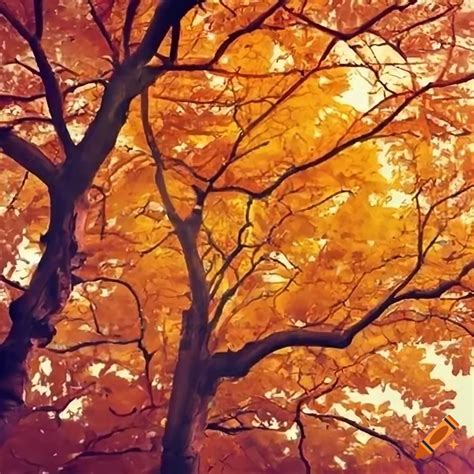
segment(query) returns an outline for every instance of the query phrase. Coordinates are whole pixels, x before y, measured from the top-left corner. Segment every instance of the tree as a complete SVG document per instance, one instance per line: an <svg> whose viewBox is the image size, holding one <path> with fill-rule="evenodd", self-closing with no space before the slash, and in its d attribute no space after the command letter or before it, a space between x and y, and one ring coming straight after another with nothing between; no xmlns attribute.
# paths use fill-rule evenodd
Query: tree
<svg viewBox="0 0 474 474"><path fill-rule="evenodd" d="M24 1L2 0L2 123L0 141L2 152L2 342L0 349L1 472L101 472L105 465L121 472L195 473L200 472L258 473L365 472L472 472L472 447L464 429L456 435L457 449L445 449L426 461L413 458L416 445L453 404L455 393L434 377L424 354L434 347L456 373L469 374L473 307L472 199L473 195L471 82L472 44L469 34L470 11L462 2L253 1L135 0ZM399 392L408 408L419 402L419 412L414 418L356 396L384 386Z"/></svg>

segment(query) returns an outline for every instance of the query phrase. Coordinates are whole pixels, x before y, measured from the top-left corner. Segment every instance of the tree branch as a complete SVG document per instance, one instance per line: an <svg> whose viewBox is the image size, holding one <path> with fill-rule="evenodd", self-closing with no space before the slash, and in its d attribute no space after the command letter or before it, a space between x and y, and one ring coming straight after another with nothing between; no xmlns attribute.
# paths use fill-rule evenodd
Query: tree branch
<svg viewBox="0 0 474 474"><path fill-rule="evenodd" d="M143 66L151 60L157 51L168 30L174 25L192 8L199 3L198 0L163 0L156 9L150 24L140 44L133 54L128 59L129 65L133 67L139 67Z"/></svg>
<svg viewBox="0 0 474 474"><path fill-rule="evenodd" d="M35 35L37 39L41 41L43 33L43 0L34 0L34 4L35 24Z"/></svg>
<svg viewBox="0 0 474 474"><path fill-rule="evenodd" d="M33 174L51 189L54 185L57 177L57 169L48 159L39 148L14 134L10 127L4 127L0 129L0 147L4 153L25 169Z"/></svg>
<svg viewBox="0 0 474 474"><path fill-rule="evenodd" d="M172 28L171 43L169 57L169 59L171 63L175 63L178 57L178 52L180 36L180 22L175 23Z"/></svg>
<svg viewBox="0 0 474 474"><path fill-rule="evenodd" d="M75 151L75 146L69 134L63 115L63 102L61 92L53 70L41 45L39 37L31 34L26 28L13 14L5 5L0 4L0 12L23 39L27 41L34 56L37 64L46 94L46 99L53 124L66 154L71 154ZM42 31L42 12L40 13L41 2L35 2L35 17L39 22L36 26L41 25L40 30L40 34Z"/></svg>
<svg viewBox="0 0 474 474"><path fill-rule="evenodd" d="M106 42L110 50L112 58L112 62L115 67L117 67L120 61L120 57L119 52L104 24L102 20L98 14L96 9L93 3L93 0L88 0L88 3L92 17L100 32L102 36Z"/></svg>
<svg viewBox="0 0 474 474"><path fill-rule="evenodd" d="M278 1L252 21L246 26L233 32L220 44L213 57L210 61L206 63L206 67L216 64L234 42L242 36L250 33L260 28L266 20L272 16L276 11L286 3L286 0L278 0Z"/></svg>
<svg viewBox="0 0 474 474"><path fill-rule="evenodd" d="M122 36L123 40L123 46L124 50L125 58L129 57L130 53L130 45L129 47L132 26L138 8L140 4L140 0L130 0L127 7Z"/></svg>
<svg viewBox="0 0 474 474"><path fill-rule="evenodd" d="M48 351L59 354L64 354L74 352L85 348L94 347L102 345L127 345L136 344L140 339L129 339L125 340L117 339L101 339L99 340L86 341L79 343L75 344L71 346L66 347L60 346L54 346L48 347Z"/></svg>
<svg viewBox="0 0 474 474"><path fill-rule="evenodd" d="M301 417L302 412L304 414L301 409L302 403L298 403L297 409L296 411L295 422L298 428L299 433L298 448L299 455L302 463L303 463L305 470L305 474L311 474L312 472L311 465L305 455L304 448L304 444L307 437L303 421Z"/></svg>
<svg viewBox="0 0 474 474"><path fill-rule="evenodd" d="M182 0L178 2L171 0L163 0L156 8L153 17L140 45L114 72L104 93L101 105L95 117L78 146L80 153L84 158L78 166L77 160L66 164L64 171L70 185L79 194L86 189L100 166L114 146L119 132L126 120L130 101L156 80L157 74L156 69L152 74L148 74L144 67L153 57L171 27L177 22L193 7L197 4L197 0ZM160 68L158 72L164 72L164 68Z"/></svg>
<svg viewBox="0 0 474 474"><path fill-rule="evenodd" d="M147 143L156 166L155 180L167 214L172 224L176 226L182 223L182 220L179 216L172 201L166 185L163 169L163 162L161 153L156 142L149 118L149 97L148 88L141 93L141 112L142 124Z"/></svg>
<svg viewBox="0 0 474 474"><path fill-rule="evenodd" d="M351 32L344 32L338 31L317 23L301 12L297 12L284 6L284 9L296 17L302 20L309 25L320 31L343 41L346 41L355 37L368 30L377 23L395 11L403 11L412 5L416 4L418 0L410 0L404 5L393 4L381 11L376 15L357 27Z"/></svg>
<svg viewBox="0 0 474 474"><path fill-rule="evenodd" d="M342 416L336 415L324 415L309 413L302 411L302 413L306 416L324 421L331 420L335 420L346 424L373 437L380 439L388 443L394 447L406 457L414 462L417 462L414 456L408 452L406 448L402 444L402 443L384 434L378 432L370 428L368 428L348 418Z"/></svg>
<svg viewBox="0 0 474 474"><path fill-rule="evenodd" d="M321 332L298 329L277 332L260 340L248 343L236 352L229 351L216 353L212 358L211 371L215 377L241 377L247 374L251 368L265 357L278 350L294 346L337 348L341 349L349 346L354 337L382 315L390 307L398 302L413 299L430 299L437 298L450 289L460 284L461 279L474 269L474 260L463 267L456 278L440 283L436 288L421 290L413 290L398 294L402 285L399 285L373 309L367 313L361 320L344 330L338 330L330 332Z"/></svg>
<svg viewBox="0 0 474 474"><path fill-rule="evenodd" d="M23 291L27 290L18 283L6 277L5 275L1 274L0 275L0 282L2 282L7 285L19 291L25 292Z"/></svg>
<svg viewBox="0 0 474 474"><path fill-rule="evenodd" d="M295 175L322 164L349 148L356 144L360 144L375 138L375 135L381 131L391 123L413 100L432 89L453 86L468 82L474 79L474 72L465 76L449 80L441 80L434 82L428 84L407 96L398 107L369 131L348 140L335 147L323 155L308 162L300 165L295 165L289 168L284 172L270 185L260 191L254 191L238 186L213 187L212 191L217 192L240 192L250 196L256 199L262 199L269 196L284 182ZM398 94L402 97L408 93Z"/></svg>
<svg viewBox="0 0 474 474"><path fill-rule="evenodd" d="M267 19L271 17L277 10L285 4L287 0L279 0L244 27L231 33L219 46L210 60L203 63L193 64L171 64L167 65L168 70L177 71L181 70L190 71L201 71L210 69L217 64L231 46L241 37L259 29ZM150 67L149 72L152 74L159 73L162 68L153 66L155 67Z"/></svg>
<svg viewBox="0 0 474 474"><path fill-rule="evenodd" d="M0 94L0 103L8 103L12 102L27 103L33 102L37 100L45 98L45 92L28 95L10 94ZM108 81L104 78L96 78L94 79L90 79L78 82L72 85L65 88L61 91L61 95L64 97L74 92L78 89L85 86L92 84L106 86Z"/></svg>

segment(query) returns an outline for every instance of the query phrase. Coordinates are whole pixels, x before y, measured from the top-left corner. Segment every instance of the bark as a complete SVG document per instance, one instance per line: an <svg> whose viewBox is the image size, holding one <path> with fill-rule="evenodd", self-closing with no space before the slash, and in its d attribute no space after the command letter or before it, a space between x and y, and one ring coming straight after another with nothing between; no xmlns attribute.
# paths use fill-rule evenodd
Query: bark
<svg viewBox="0 0 474 474"><path fill-rule="evenodd" d="M50 342L55 333L52 317L65 306L71 290L71 275L70 266L77 249L74 232L75 214L75 202L65 193L57 189L51 192L51 216L50 225L45 238L46 249L26 291L10 304L9 312L12 323L8 336L0 346L0 442L4 441L9 431L21 414L14 412L23 406L22 398L26 373L25 365L33 340L36 345L45 346Z"/></svg>
<svg viewBox="0 0 474 474"><path fill-rule="evenodd" d="M208 374L209 363L210 359L207 344L209 334L208 329L209 291L202 259L198 252L197 238L202 222L203 193L196 190L196 205L185 220L179 216L167 187L161 153L156 142L149 118L148 91L144 91L141 96L142 123L149 148L156 163L155 181L168 217L173 226L181 246L188 275L192 303L190 308L182 313L182 329L177 364L175 368L168 418L163 439L163 448L160 474L197 474L199 470L199 455L207 419L208 405L214 391L214 384Z"/></svg>
<svg viewBox="0 0 474 474"><path fill-rule="evenodd" d="M196 324L199 320L192 309L184 313L183 324L184 329L179 349L179 354L174 376L169 411L163 441L162 462L159 474L199 474L199 455L207 422L208 406L215 390L214 384L207 377L209 356L206 346L206 332L200 324Z"/></svg>
<svg viewBox="0 0 474 474"><path fill-rule="evenodd" d="M5 17L17 33L27 41L35 57L44 87L47 104L59 139L63 146L65 159L62 165L54 166L40 149L16 135L10 127L0 127L0 150L44 182L48 188L51 198L50 224L45 241L46 249L32 277L30 285L23 294L10 304L11 329L5 340L0 345L0 446L6 438L9 430L21 416L22 398L26 373L25 365L33 341L43 347L50 342L55 333L54 318L65 305L71 291L71 260L78 249L74 235L75 227L76 205L87 192L99 168L114 146L118 135L126 119L131 100L155 80L161 69L157 72L145 66L153 57L171 27L177 24L184 15L197 4L197 0L162 0L156 7L153 17L138 47L118 66L106 88L99 110L80 143L76 146L71 141L63 115L62 95L52 69L40 42L42 31L42 16L41 3L36 3L36 36L31 34L6 6L0 5L0 16Z"/></svg>
<svg viewBox="0 0 474 474"><path fill-rule="evenodd" d="M418 263L411 272L358 321L344 330L313 331L309 329L294 329L276 332L256 341L249 342L237 351L218 352L213 355L209 366L211 371L218 377L244 377L253 366L269 355L281 349L292 347L318 347L342 349L348 347L356 336L385 314L387 310L400 302L411 300L426 300L439 298L446 292L462 283L462 279L474 269L474 261L470 261L461 268L457 276L449 280L441 281L437 286L426 289L414 289L403 292L402 291L411 281L421 267Z"/></svg>

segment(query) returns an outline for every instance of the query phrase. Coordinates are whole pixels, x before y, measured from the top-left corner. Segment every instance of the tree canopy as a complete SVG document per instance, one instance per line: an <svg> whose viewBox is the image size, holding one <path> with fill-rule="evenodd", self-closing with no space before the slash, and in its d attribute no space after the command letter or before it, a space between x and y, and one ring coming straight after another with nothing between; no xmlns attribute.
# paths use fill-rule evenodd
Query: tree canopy
<svg viewBox="0 0 474 474"><path fill-rule="evenodd" d="M472 2L457 0L418 1L300 0L0 0L0 341L0 473L61 472L74 473L219 473L469 473L474 469L473 446L464 426L455 432L456 448L442 446L430 459L414 459L418 443L454 407L456 391L435 376L427 353L435 353L453 375L469 375L472 363L474 256L473 78ZM403 409L376 399L385 390L401 398Z"/></svg>

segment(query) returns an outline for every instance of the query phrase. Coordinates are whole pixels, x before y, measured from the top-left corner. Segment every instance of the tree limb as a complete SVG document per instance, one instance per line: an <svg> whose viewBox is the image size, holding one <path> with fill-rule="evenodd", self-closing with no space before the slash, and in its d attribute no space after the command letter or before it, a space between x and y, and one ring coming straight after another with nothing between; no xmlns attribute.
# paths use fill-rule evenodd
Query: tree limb
<svg viewBox="0 0 474 474"><path fill-rule="evenodd" d="M110 50L112 57L112 62L115 67L117 67L119 63L120 59L119 51L113 41L111 36L107 30L102 20L98 14L92 0L88 0L88 4L90 8L91 15L100 32L102 36L106 42Z"/></svg>
<svg viewBox="0 0 474 474"><path fill-rule="evenodd" d="M199 3L198 0L163 0L156 9L150 24L139 46L128 59L128 65L133 68L143 66L151 60L157 51L169 29L174 25L192 8Z"/></svg>
<svg viewBox="0 0 474 474"><path fill-rule="evenodd" d="M27 290L18 283L6 277L5 275L1 274L0 275L0 282L2 282L8 286L17 290L20 291L25 292L23 291Z"/></svg>
<svg viewBox="0 0 474 474"><path fill-rule="evenodd" d="M11 25L28 44L35 58L44 87L46 95L46 99L53 124L66 154L66 155L74 153L75 146L68 131L63 115L63 102L61 93L57 79L45 53L41 45L39 37L30 33L27 29L13 14L6 5L0 4L0 15L4 16ZM42 11L40 15L41 2L35 2L35 16L39 23L35 26L41 25L40 30L42 34Z"/></svg>
<svg viewBox="0 0 474 474"><path fill-rule="evenodd" d="M367 313L361 320L344 330L338 330L330 332L320 332L303 329L296 329L277 332L257 341L248 343L237 351L218 352L212 357L211 371L215 377L241 377L247 374L251 368L265 357L278 350L294 346L322 347L331 348L346 348L351 344L354 337L382 315L390 307L398 302L413 299L431 299L439 297L445 292L459 284L462 278L468 274L474 267L474 260L463 267L456 278L442 282L436 288L421 290L417 289L398 294L400 290L400 284L373 309Z"/></svg>
<svg viewBox="0 0 474 474"><path fill-rule="evenodd" d="M0 94L0 102L7 103L14 102L25 103L29 103L41 99L45 97L44 91L39 93L31 94L32 95L9 94ZM92 84L96 85L100 85L104 87L107 85L107 80L101 76L100 78L90 79L78 82L61 90L61 95L64 97L74 92L82 87L87 86Z"/></svg>
<svg viewBox="0 0 474 474"><path fill-rule="evenodd" d="M172 28L171 43L169 57L169 59L171 63L175 63L178 57L178 52L180 36L180 22L175 23Z"/></svg>
<svg viewBox="0 0 474 474"><path fill-rule="evenodd" d="M37 39L41 41L43 33L43 0L34 0L34 4L35 24L35 35Z"/></svg>
<svg viewBox="0 0 474 474"><path fill-rule="evenodd" d="M403 11L412 5L416 4L418 0L410 0L404 5L397 5L397 3L393 4L381 11L376 15L357 27L351 32L344 32L338 31L317 23L301 12L297 12L287 7L284 7L285 10L314 28L322 32L341 40L346 41L355 37L368 30L377 23L395 11Z"/></svg>
<svg viewBox="0 0 474 474"><path fill-rule="evenodd" d="M130 41L131 31L136 12L140 4L140 0L130 0L127 7L122 36L123 45L125 57L126 59L130 54L130 44L129 46Z"/></svg>
<svg viewBox="0 0 474 474"><path fill-rule="evenodd" d="M261 191L254 191L238 186L213 187L211 191L218 192L240 192L248 195L256 199L262 199L269 196L284 182L295 175L324 163L354 145L363 143L375 138L374 136L386 127L412 102L417 98L432 89L452 86L462 84L470 81L474 79L474 72L467 75L453 79L436 81L427 84L423 87L414 92L398 94L399 97L406 96L399 106L370 130L346 141L340 144L321 156L300 165L293 165L280 175L273 183L269 185Z"/></svg>
<svg viewBox="0 0 474 474"><path fill-rule="evenodd" d="M119 132L126 120L130 101L156 80L157 74L156 70L151 74L147 74L144 67L153 57L171 27L175 24L193 7L197 4L197 0L182 0L178 2L171 0L163 0L156 8L153 17L140 45L114 72L105 90L101 105L94 119L88 128L82 140L78 146L80 154L83 158L79 164L74 160L66 165L64 171L70 185L79 194L89 186L96 172L114 146ZM163 72L165 68L160 68L158 72Z"/></svg>
<svg viewBox="0 0 474 474"><path fill-rule="evenodd" d="M306 416L324 421L331 420L335 420L351 426L356 429L365 433L371 436L385 441L394 447L406 457L414 462L418 462L417 461L414 456L403 446L401 442L390 437L384 434L378 432L370 428L368 428L346 417L337 415L323 415L304 412L304 410L301 412Z"/></svg>
<svg viewBox="0 0 474 474"><path fill-rule="evenodd" d="M157 144L149 119L149 97L148 89L147 89L141 93L141 112L142 124L147 143L153 158L156 164L155 180L167 214L171 222L175 227L182 223L182 220L179 216L171 199L166 183L163 170L163 161L162 156Z"/></svg>
<svg viewBox="0 0 474 474"><path fill-rule="evenodd" d="M271 17L277 10L285 4L287 0L279 0L244 27L231 33L218 47L211 59L203 63L193 64L172 64L171 60L166 66L169 71L178 71L182 70L189 71L201 71L211 69L215 66L233 44L241 37L251 33L259 29L267 19ZM153 66L149 68L149 73L152 75L161 72L161 67Z"/></svg>
<svg viewBox="0 0 474 474"><path fill-rule="evenodd" d="M39 148L14 134L10 127L4 127L0 129L0 147L4 153L25 169L33 174L51 189L54 185L57 177L57 169L42 152Z"/></svg>

